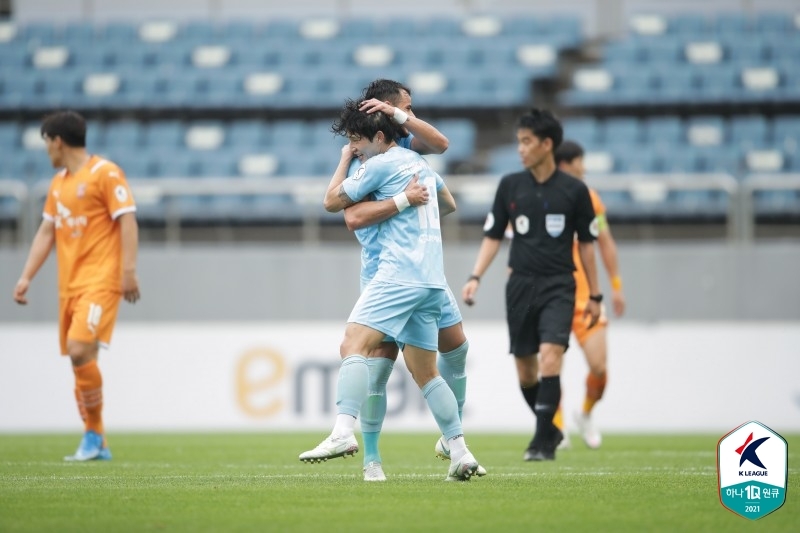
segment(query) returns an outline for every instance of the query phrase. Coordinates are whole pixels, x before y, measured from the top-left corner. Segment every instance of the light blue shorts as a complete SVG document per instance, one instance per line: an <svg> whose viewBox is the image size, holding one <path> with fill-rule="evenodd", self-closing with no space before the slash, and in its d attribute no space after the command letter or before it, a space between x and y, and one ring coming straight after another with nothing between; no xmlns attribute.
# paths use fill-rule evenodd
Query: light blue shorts
<svg viewBox="0 0 800 533"><path fill-rule="evenodd" d="M442 309L442 315L438 325L441 330L457 324L463 321L457 302L449 286L446 290L446 299L445 304Z"/></svg>
<svg viewBox="0 0 800 533"><path fill-rule="evenodd" d="M438 332L442 309L447 298L445 289L402 286L372 281L364 288L347 321L364 325L395 339L399 343L406 344L435 352L438 348Z"/></svg>

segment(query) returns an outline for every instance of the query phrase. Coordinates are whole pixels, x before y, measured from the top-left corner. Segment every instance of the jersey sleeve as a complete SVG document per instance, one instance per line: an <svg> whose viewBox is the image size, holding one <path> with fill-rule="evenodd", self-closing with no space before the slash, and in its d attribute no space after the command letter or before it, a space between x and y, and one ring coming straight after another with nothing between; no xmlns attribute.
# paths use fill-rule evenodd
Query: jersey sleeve
<svg viewBox="0 0 800 533"><path fill-rule="evenodd" d="M123 214L136 211L136 207L134 199L124 173L119 167L113 164L107 164L97 171L101 173L99 180L100 186L105 204L112 219L115 220Z"/></svg>
<svg viewBox="0 0 800 533"><path fill-rule="evenodd" d="M439 191L445 186L445 183L443 179L438 173L434 172L435 177L436 181L436 190Z"/></svg>
<svg viewBox="0 0 800 533"><path fill-rule="evenodd" d="M376 162L367 161L360 166L356 171L342 182L342 187L344 191L350 199L356 202L360 201L379 187L382 174L380 164Z"/></svg>
<svg viewBox="0 0 800 533"><path fill-rule="evenodd" d="M401 147L411 150L411 143L414 137L413 134L409 133L406 137L401 137L396 140L397 144Z"/></svg>
<svg viewBox="0 0 800 533"><path fill-rule="evenodd" d="M599 234L598 223L592 203L592 199L587 186L579 181L578 193L576 199L576 229L577 237L580 242L593 242Z"/></svg>
<svg viewBox="0 0 800 533"><path fill-rule="evenodd" d="M509 219L506 198L507 180L502 180L498 186L492 208L488 214L484 226L484 236L497 240L503 240Z"/></svg>

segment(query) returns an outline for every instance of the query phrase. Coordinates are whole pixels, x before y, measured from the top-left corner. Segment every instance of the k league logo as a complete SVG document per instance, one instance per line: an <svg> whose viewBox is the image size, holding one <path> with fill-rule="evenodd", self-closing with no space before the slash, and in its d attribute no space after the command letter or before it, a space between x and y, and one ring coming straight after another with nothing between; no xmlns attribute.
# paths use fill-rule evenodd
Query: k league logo
<svg viewBox="0 0 800 533"><path fill-rule="evenodd" d="M786 441L778 434L766 426L756 421L751 421L735 429L723 437L718 444L717 457L719 494L722 505L731 511L751 520L758 519L780 508L785 501L788 476L788 447Z"/></svg>

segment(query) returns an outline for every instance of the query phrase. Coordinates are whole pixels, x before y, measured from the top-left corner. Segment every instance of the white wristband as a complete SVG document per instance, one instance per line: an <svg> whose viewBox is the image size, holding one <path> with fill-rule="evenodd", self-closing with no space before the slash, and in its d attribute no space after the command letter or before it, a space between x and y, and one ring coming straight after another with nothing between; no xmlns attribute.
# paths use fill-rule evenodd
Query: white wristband
<svg viewBox="0 0 800 533"><path fill-rule="evenodd" d="M411 205L409 201L405 192L395 195L393 198L399 213L400 212L407 208Z"/></svg>
<svg viewBox="0 0 800 533"><path fill-rule="evenodd" d="M396 107L395 106L394 111L392 118L394 122L400 125L404 124L409 118L408 114Z"/></svg>

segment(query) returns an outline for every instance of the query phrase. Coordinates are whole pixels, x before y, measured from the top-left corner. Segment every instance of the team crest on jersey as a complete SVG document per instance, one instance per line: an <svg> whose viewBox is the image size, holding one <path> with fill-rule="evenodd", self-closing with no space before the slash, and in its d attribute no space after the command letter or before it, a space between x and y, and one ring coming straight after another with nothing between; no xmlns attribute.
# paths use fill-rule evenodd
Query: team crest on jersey
<svg viewBox="0 0 800 533"><path fill-rule="evenodd" d="M545 221L546 231L550 236L555 238L561 235L565 228L565 214L546 214Z"/></svg>
<svg viewBox="0 0 800 533"><path fill-rule="evenodd" d="M352 177L353 180L358 180L362 178L365 173L366 169L365 168L365 164L362 164L355 172Z"/></svg>
<svg viewBox="0 0 800 533"><path fill-rule="evenodd" d="M115 189L115 195L118 201L122 203L128 200L128 193L125 187L121 185L118 185Z"/></svg>
<svg viewBox="0 0 800 533"><path fill-rule="evenodd" d="M77 198L83 198L85 195L86 191L86 187L87 187L85 183L79 183L77 187L76 194Z"/></svg>
<svg viewBox="0 0 800 533"><path fill-rule="evenodd" d="M528 217L524 215L521 215L516 218L515 223L516 230L519 234L524 235L528 233L530 228L530 222Z"/></svg>
<svg viewBox="0 0 800 533"><path fill-rule="evenodd" d="M488 231L493 228L495 221L494 217L492 212L488 213L488 214L484 224L483 229L484 231Z"/></svg>

